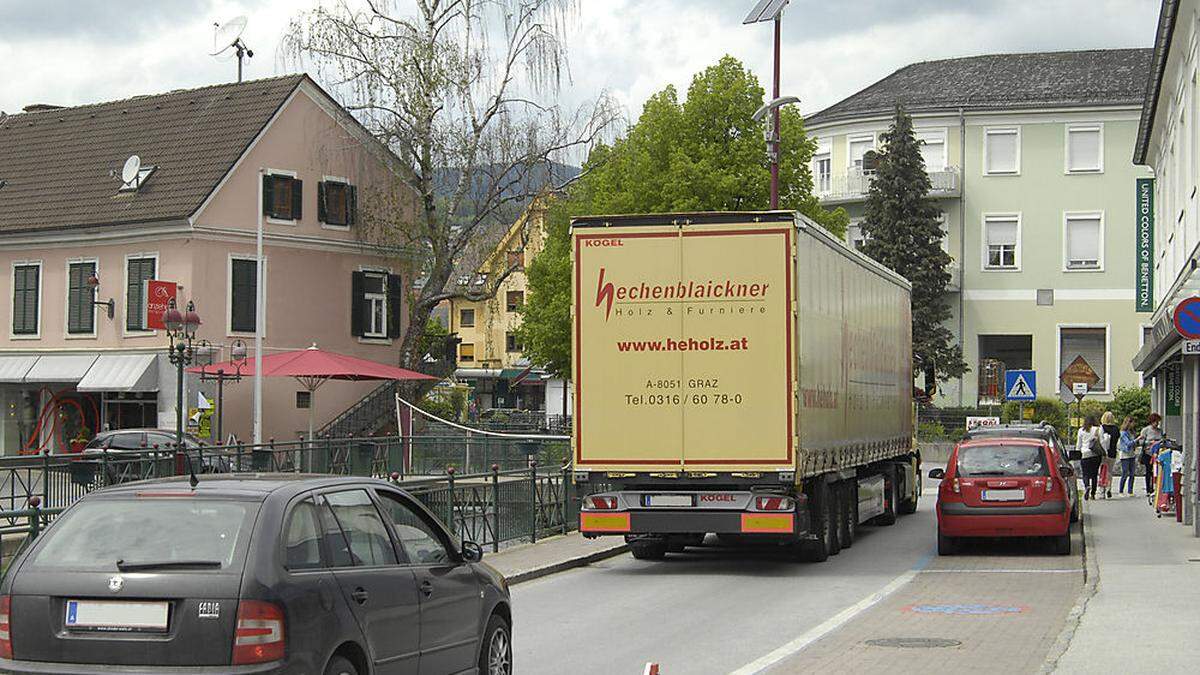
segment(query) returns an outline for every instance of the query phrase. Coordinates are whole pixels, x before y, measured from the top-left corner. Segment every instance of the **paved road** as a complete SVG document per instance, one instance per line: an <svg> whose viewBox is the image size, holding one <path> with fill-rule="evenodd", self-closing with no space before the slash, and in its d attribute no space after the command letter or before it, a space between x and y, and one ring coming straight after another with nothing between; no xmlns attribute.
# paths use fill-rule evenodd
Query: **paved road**
<svg viewBox="0 0 1200 675"><path fill-rule="evenodd" d="M779 648L929 561L934 545L933 495L924 495L917 514L901 518L894 527L866 527L852 548L821 564L798 563L779 555L716 548L694 549L659 563L636 561L627 555L514 587L515 673L640 673L648 660L659 663L664 673L719 673L733 671Z"/></svg>

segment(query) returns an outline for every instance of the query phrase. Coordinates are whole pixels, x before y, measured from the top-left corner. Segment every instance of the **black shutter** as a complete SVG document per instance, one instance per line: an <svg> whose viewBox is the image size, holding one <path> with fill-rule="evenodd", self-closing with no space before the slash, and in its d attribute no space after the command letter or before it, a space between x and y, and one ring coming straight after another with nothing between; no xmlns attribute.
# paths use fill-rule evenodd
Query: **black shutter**
<svg viewBox="0 0 1200 675"><path fill-rule="evenodd" d="M142 303L141 270L141 259L130 259L127 264L127 277L128 281L126 305L126 329L131 331L142 330L142 317L144 310Z"/></svg>
<svg viewBox="0 0 1200 675"><path fill-rule="evenodd" d="M352 272L351 307L351 334L354 336L362 336L364 332L364 301L365 303L364 291L365 273L360 271Z"/></svg>
<svg viewBox="0 0 1200 675"><path fill-rule="evenodd" d="M346 214L347 225L351 226L355 224L357 220L357 210L356 187L352 185L347 185L346 189L347 199L347 205Z"/></svg>
<svg viewBox="0 0 1200 675"><path fill-rule="evenodd" d="M231 282L231 329L236 332L252 332L256 331L257 306L257 261L236 259L232 261Z"/></svg>
<svg viewBox="0 0 1200 675"><path fill-rule="evenodd" d="M402 287L400 275L387 274L387 333L389 338L396 338L400 336L402 305Z"/></svg>
<svg viewBox="0 0 1200 675"><path fill-rule="evenodd" d="M38 330L38 304L40 293L38 286L38 266L34 265L19 266L14 269L13 318L12 333L17 334L36 334Z"/></svg>
<svg viewBox="0 0 1200 675"><path fill-rule="evenodd" d="M302 181L298 179L292 179L292 209L291 218L298 221L302 218Z"/></svg>
<svg viewBox="0 0 1200 675"><path fill-rule="evenodd" d="M263 176L262 186L263 214L266 216L274 217L273 205L274 203L274 176L268 174Z"/></svg>
<svg viewBox="0 0 1200 675"><path fill-rule="evenodd" d="M326 183L322 181L318 183L318 221L321 223L327 223L326 196Z"/></svg>
<svg viewBox="0 0 1200 675"><path fill-rule="evenodd" d="M70 264L68 270L68 285L67 330L68 334L73 334L85 332L81 328L80 323L82 310L80 306L80 293L82 264Z"/></svg>

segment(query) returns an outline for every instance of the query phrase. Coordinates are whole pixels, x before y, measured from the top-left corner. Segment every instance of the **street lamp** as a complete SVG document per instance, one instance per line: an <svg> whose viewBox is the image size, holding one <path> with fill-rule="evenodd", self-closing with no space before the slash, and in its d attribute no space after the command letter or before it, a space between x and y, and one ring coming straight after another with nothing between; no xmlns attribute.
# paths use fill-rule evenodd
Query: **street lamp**
<svg viewBox="0 0 1200 675"><path fill-rule="evenodd" d="M111 321L114 317L115 305L114 299L110 297L107 301L103 302L95 300L95 293L98 289L100 282L97 274L91 274L86 282L93 292L93 296L92 304L95 306L100 306L105 308L107 316Z"/></svg>
<svg viewBox="0 0 1200 675"><path fill-rule="evenodd" d="M247 348L243 340L237 339L230 346L231 362L235 369L233 373L226 373L224 368L219 368L214 372L207 372L207 367L211 365L211 361L201 366L200 381L217 381L217 443L221 444L223 440L223 385L225 381L240 381L242 377L242 368L246 365L247 355ZM202 340L199 344L201 351L211 355L211 344L206 340Z"/></svg>
<svg viewBox="0 0 1200 675"><path fill-rule="evenodd" d="M782 11L790 0L759 0L743 21L743 25L771 21L774 25L774 55L772 101L755 113L755 121L759 120L767 112L771 112L771 119L768 125L768 147L771 171L770 200L770 209L778 209L779 184L779 133L779 107L799 100L792 97L785 97L790 100L780 99L780 61L781 21Z"/></svg>
<svg viewBox="0 0 1200 675"><path fill-rule="evenodd" d="M177 367L177 413L176 418L177 444L179 449L184 448L184 367L194 359L193 340L201 321L192 301L188 302L185 312L180 312L176 305L176 301L173 297L169 302L167 310L163 313L163 321L170 341L167 358Z"/></svg>

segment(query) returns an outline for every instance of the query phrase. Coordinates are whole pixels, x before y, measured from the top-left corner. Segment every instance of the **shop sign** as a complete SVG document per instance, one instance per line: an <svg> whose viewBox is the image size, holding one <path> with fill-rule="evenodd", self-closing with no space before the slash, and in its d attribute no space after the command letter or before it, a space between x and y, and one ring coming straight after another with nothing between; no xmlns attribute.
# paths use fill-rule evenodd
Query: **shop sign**
<svg viewBox="0 0 1200 675"><path fill-rule="evenodd" d="M163 316L172 301L176 298L177 290L177 285L174 281L147 280L145 291L145 300L146 314L144 324L148 330L167 328L163 321Z"/></svg>
<svg viewBox="0 0 1200 675"><path fill-rule="evenodd" d="M1154 178L1137 178L1136 183L1136 208L1135 307L1135 312L1154 312L1153 264L1154 242Z"/></svg>
<svg viewBox="0 0 1200 675"><path fill-rule="evenodd" d="M1165 414L1168 416L1179 416L1181 413L1182 391L1182 370L1176 366L1165 369L1165 388L1166 397Z"/></svg>

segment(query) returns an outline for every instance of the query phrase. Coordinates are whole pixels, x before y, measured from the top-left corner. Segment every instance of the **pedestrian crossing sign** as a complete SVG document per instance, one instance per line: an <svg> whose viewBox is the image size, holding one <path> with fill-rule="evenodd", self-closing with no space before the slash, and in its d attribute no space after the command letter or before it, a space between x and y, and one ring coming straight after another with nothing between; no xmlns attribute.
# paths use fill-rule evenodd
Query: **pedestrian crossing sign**
<svg viewBox="0 0 1200 675"><path fill-rule="evenodd" d="M1009 401L1036 401L1036 370L1008 370L1005 374L1005 398Z"/></svg>

